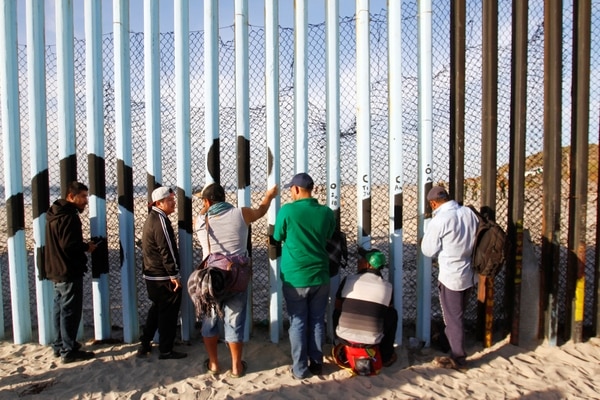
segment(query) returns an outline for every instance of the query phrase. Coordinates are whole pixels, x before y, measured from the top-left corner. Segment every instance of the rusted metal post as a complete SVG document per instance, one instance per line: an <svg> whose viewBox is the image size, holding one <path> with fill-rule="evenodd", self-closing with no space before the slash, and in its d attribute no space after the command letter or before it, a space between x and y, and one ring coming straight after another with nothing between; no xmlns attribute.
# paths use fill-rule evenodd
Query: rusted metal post
<svg viewBox="0 0 600 400"><path fill-rule="evenodd" d="M556 1L545 0L544 13L544 133L543 160L543 200L541 268L540 291L541 295L540 330L540 336L546 338L550 346L555 346L557 342L558 314L558 283L560 256L561 175L562 155L561 156L562 103L562 1L558 7Z"/></svg>
<svg viewBox="0 0 600 400"><path fill-rule="evenodd" d="M511 101L510 122L510 155L508 185L508 218L507 231L510 245L508 249L506 275L506 293L508 316L511 323L510 342L514 345L519 345L520 310L523 246L524 189L526 130L527 92L527 61L528 39L528 2L519 0L513 0L512 35ZM498 179L505 179L504 175Z"/></svg>
<svg viewBox="0 0 600 400"><path fill-rule="evenodd" d="M497 40L498 32L498 0L483 1L483 67L482 72L483 76L482 95L483 100L482 111L482 132L481 187L482 191L481 202L481 212L491 219L495 219L496 192L497 172L496 168L497 138L497 124L498 46ZM480 287L485 284L485 298L478 297L478 320L484 320L483 347L490 347L492 343L493 313L493 300L494 294L493 279L480 277Z"/></svg>
<svg viewBox="0 0 600 400"><path fill-rule="evenodd" d="M458 202L462 204L464 199L464 150L465 140L464 136L465 114L465 54L466 0L451 0L450 59L451 70L450 79L450 150L449 195Z"/></svg>
<svg viewBox="0 0 600 400"><path fill-rule="evenodd" d="M568 244L569 248L567 270L567 300L569 304L564 305L567 315L565 319L566 324L570 329L564 329L565 340L571 339L576 343L582 341L583 331L585 287L587 200L588 178L588 140L589 118L590 66L591 4L590 0L581 0L574 3L573 45L572 104L571 123L572 127L570 169L569 224Z"/></svg>

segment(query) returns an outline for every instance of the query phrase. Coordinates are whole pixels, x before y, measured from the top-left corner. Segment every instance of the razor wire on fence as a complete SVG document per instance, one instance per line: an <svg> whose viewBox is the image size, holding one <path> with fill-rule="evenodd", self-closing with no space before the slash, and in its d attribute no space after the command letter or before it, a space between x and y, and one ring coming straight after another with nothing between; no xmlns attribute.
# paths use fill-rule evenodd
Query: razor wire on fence
<svg viewBox="0 0 600 400"><path fill-rule="evenodd" d="M417 56L417 4L403 1L402 41L397 50L403 53L403 148L404 176L403 199L403 323L410 325L416 321L417 237L417 175L419 138ZM389 255L388 142L388 112L387 61L388 51L395 51L387 39L386 10L371 15L371 97L372 207L372 245ZM543 2L531 2L529 14L527 149L524 228L529 230L538 256L540 251L542 210L543 86L544 79ZM356 19L343 17L340 21L340 117L341 229L348 234L351 259L343 275L354 272L356 263L357 205L356 172ZM114 327L123 327L121 298L116 159L113 36L109 34L103 37L104 137L106 172L106 210L110 271L110 318ZM465 116L465 203L479 205L481 160L481 111L482 17L480 6L470 4L467 9ZM449 185L449 112L450 102L449 5L439 1L434 7L432 44L433 62L433 153L435 183ZM325 24L309 25L309 172L316 181L315 197L325 204L326 159ZM251 26L249 30L250 152L252 204L257 205L267 188L264 28ZM498 109L498 195L496 207L497 222L506 227L507 208L511 86L511 1L501 1L499 6ZM145 143L144 50L143 33L131 33L131 109L135 222L135 242L139 244L147 210ZM221 174L220 181L227 190L227 200L236 203L236 186L235 55L233 42L221 42L219 52L219 122ZM176 186L174 33L161 33L160 38L161 70L161 129L163 185ZM204 32L191 32L190 36L191 166L192 186L197 190L204 185ZM280 28L280 89L281 181L292 177L294 165L294 38L292 29ZM266 218L252 225L254 269L253 288L253 316L255 321L267 320L269 313L269 285ZM57 132L57 68L55 46L48 46L46 56L49 173L52 202L60 195ZM85 77L85 41L75 39L76 142L79 180L87 182L85 81L96 77ZM595 244L598 165L598 147L590 146L586 282L593 282ZM28 183L30 141L27 110L26 47L19 46L23 180ZM590 142L597 142L600 77L598 39L592 41L592 85L590 93ZM0 216L0 256L5 325L11 326L11 316L6 239L6 208L3 204L4 212ZM561 266L566 266L568 219L569 151L563 151L562 253ZM32 221L30 213L25 215L32 318L36 324ZM572 31L564 30L564 109L570 108L569 86ZM149 307L141 272L141 250L136 250L138 307L142 320ZM495 280L495 320L505 321L504 297L505 276L502 272ZM592 38L600 38L600 11L597 1L593 7ZM592 285L586 285L585 326L591 325ZM85 297L83 321L87 326L93 323L91 293ZM468 321L476 321L476 300L473 292L465 316ZM441 310L436 297L432 303L432 319L441 319ZM569 121L565 120L563 146L570 144ZM201 251L194 237L194 263L200 263ZM0 162L0 190L4 199L4 164ZM24 198L30 204L32 187L25 185ZM89 232L87 212L82 215L85 231ZM193 215L199 212L200 204L193 199ZM434 264L432 279L433 288L437 281L437 270ZM291 200L287 192L282 191L282 204ZM564 305L565 288L563 284L559 294ZM91 278L86 276L86 287L90 287ZM564 267L560 282L565 282ZM565 15L573 11L567 5Z"/></svg>

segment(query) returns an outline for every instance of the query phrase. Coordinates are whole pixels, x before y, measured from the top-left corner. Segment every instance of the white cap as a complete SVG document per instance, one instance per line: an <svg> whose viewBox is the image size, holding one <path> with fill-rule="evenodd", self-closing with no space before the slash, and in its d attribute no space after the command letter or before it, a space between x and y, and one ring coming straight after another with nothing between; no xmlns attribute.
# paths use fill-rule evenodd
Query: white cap
<svg viewBox="0 0 600 400"><path fill-rule="evenodd" d="M168 197L172 195L174 196L174 192L171 188L167 187L159 187L152 192L152 201L155 202L159 201Z"/></svg>

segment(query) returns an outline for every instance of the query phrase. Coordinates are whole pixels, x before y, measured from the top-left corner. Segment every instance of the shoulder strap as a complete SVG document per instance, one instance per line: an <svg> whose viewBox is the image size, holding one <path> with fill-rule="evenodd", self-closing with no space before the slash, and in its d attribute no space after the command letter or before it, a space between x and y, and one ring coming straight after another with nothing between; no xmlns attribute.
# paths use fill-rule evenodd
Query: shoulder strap
<svg viewBox="0 0 600 400"><path fill-rule="evenodd" d="M211 254L210 246L209 227L209 221L208 214L206 214L205 217L205 226L207 242L208 250L207 256Z"/></svg>
<svg viewBox="0 0 600 400"><path fill-rule="evenodd" d="M482 218L482 216L480 212L472 205L467 205L467 206L478 218Z"/></svg>

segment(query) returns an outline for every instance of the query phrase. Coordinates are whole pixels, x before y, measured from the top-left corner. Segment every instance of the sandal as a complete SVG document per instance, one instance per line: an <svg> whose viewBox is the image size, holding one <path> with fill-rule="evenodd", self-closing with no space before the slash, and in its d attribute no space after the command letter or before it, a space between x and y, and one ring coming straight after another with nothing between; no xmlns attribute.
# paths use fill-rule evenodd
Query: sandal
<svg viewBox="0 0 600 400"><path fill-rule="evenodd" d="M203 364L207 372L212 375L217 375L221 373L221 371L217 369L218 370L213 370L209 368L210 360L208 359L206 359Z"/></svg>
<svg viewBox="0 0 600 400"><path fill-rule="evenodd" d="M452 358L445 356L438 357L440 356L434 358L433 362L432 362L434 366L442 368L450 369L454 369L456 368L456 364Z"/></svg>
<svg viewBox="0 0 600 400"><path fill-rule="evenodd" d="M450 357L443 356L441 357L436 357L433 361L433 365L439 367L449 369L454 369L461 372L465 372L468 371L468 367L466 364L460 365L453 359Z"/></svg>
<svg viewBox="0 0 600 400"><path fill-rule="evenodd" d="M242 360L241 362L242 366L242 370L241 373L237 374L235 374L232 372L228 373L231 378L240 378L244 376L245 376L246 372L248 367L246 362Z"/></svg>

